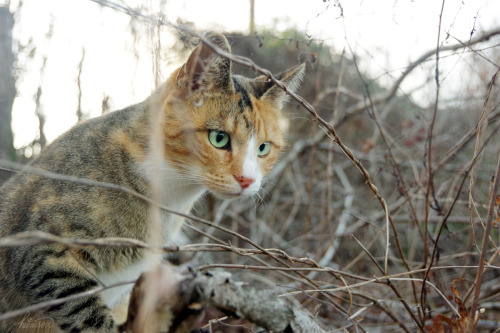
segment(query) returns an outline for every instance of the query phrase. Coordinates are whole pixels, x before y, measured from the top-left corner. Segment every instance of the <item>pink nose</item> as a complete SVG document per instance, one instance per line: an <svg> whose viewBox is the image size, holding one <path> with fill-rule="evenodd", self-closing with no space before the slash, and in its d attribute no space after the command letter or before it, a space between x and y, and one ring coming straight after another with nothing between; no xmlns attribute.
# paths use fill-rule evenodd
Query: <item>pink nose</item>
<svg viewBox="0 0 500 333"><path fill-rule="evenodd" d="M241 185L242 189L244 189L248 188L251 184L255 182L255 179L242 176L235 176L236 180L240 183L240 187Z"/></svg>

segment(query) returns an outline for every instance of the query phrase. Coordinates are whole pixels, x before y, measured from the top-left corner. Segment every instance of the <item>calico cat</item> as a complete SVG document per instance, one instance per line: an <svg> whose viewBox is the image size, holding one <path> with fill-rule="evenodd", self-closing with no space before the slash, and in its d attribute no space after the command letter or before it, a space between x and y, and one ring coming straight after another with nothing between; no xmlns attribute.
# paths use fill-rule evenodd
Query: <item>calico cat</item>
<svg viewBox="0 0 500 333"><path fill-rule="evenodd" d="M166 82L143 102L79 124L50 144L33 163L33 167L56 173L121 185L151 198L153 184L160 185L162 205L187 214L195 201L208 191L222 198L239 198L256 194L264 177L273 167L285 142L286 121L281 112L287 94L263 75L253 79L231 74L231 60L220 55L205 43L200 43L190 55L186 63L172 73ZM64 237L91 239L106 237L123 237L148 242L152 215L148 203L124 192L73 182L50 179L26 172L16 175L0 189L0 237L26 231L38 230ZM117 247L88 247L68 249L60 244L0 248L0 314L34 304L68 296L93 289L99 286L135 279L158 262L148 257L143 250ZM117 324L125 318L118 318L117 309L127 303L132 285L128 285L48 308L42 315L54 321L65 332L115 332ZM177 215L164 213L162 217L160 237L163 244L172 244L178 236L183 219ZM291 92L297 90L304 72L303 64L277 76ZM207 39L220 50L230 53L230 46L224 35L214 34ZM0 323L0 332L15 331L20 318ZM150 135L155 124L160 130L163 140L157 140ZM160 145L160 161L153 148L153 142Z"/></svg>

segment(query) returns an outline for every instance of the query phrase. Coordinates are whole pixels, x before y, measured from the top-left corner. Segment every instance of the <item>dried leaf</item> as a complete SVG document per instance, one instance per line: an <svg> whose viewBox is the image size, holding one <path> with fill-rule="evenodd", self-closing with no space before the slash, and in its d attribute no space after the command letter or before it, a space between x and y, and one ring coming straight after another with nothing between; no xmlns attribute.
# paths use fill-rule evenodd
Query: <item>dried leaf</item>
<svg viewBox="0 0 500 333"><path fill-rule="evenodd" d="M446 332L444 328L443 323L447 324L452 332L459 333L466 333L470 332L470 328L476 327L477 320L470 317L467 309L464 303L460 297L460 293L456 286L457 283L465 281L465 279L454 279L451 284L451 290L454 296L454 302L458 307L458 311L461 317L452 316L451 318L445 315L441 314L437 314L434 318L432 327L429 333L444 333ZM473 324L469 321L474 320Z"/></svg>
<svg viewBox="0 0 500 333"><path fill-rule="evenodd" d="M453 323L451 319L446 316L441 314L437 314L434 318L432 327L429 333L445 333L443 322L447 323L451 328L453 325Z"/></svg>

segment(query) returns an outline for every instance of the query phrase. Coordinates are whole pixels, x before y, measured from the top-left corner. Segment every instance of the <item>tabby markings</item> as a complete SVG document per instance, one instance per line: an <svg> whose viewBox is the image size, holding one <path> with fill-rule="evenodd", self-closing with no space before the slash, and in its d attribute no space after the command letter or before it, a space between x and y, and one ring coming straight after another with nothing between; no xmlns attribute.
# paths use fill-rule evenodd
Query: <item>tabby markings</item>
<svg viewBox="0 0 500 333"><path fill-rule="evenodd" d="M250 108L250 110L253 110L251 101L248 93L244 87L238 82L236 78L232 77L235 91L241 95L241 98L238 104L241 109L242 113L246 107Z"/></svg>

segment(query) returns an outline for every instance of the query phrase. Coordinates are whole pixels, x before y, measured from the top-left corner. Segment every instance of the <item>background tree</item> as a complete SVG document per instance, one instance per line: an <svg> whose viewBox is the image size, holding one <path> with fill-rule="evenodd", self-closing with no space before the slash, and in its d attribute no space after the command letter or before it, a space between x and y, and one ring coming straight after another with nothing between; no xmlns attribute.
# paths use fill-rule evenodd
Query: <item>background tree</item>
<svg viewBox="0 0 500 333"><path fill-rule="evenodd" d="M13 143L13 133L11 127L12 111L12 107L16 93L14 70L14 59L12 37L12 30L14 22L13 16L9 9L9 5L0 6L0 59L2 59L0 62L0 159L10 160L14 160L16 155ZM9 173L0 170L0 185L9 177Z"/></svg>

